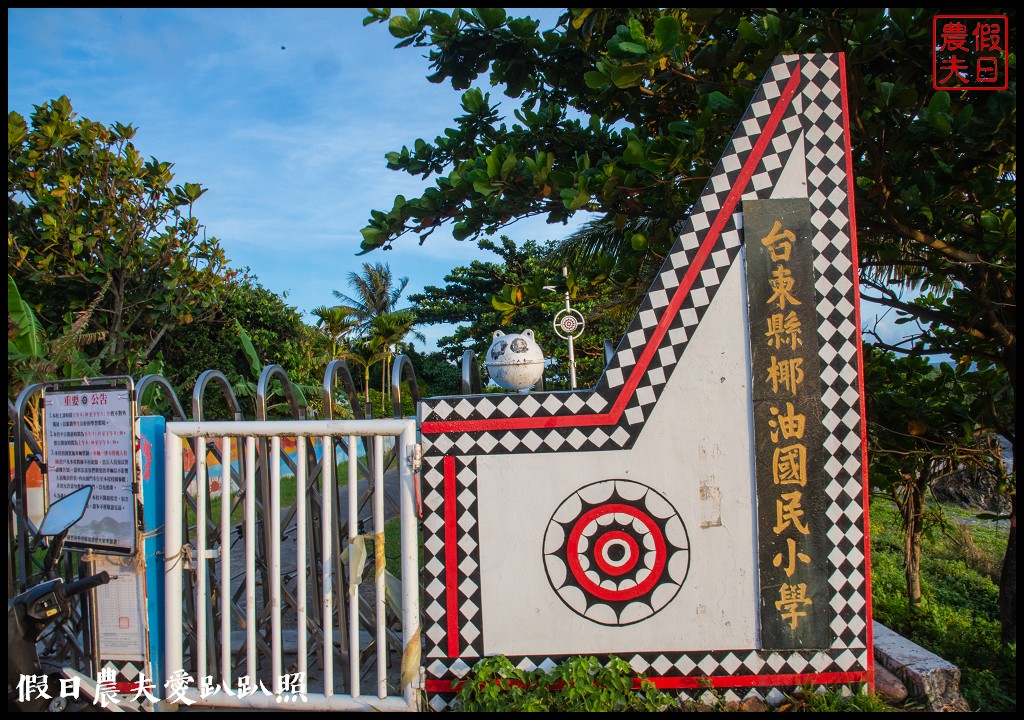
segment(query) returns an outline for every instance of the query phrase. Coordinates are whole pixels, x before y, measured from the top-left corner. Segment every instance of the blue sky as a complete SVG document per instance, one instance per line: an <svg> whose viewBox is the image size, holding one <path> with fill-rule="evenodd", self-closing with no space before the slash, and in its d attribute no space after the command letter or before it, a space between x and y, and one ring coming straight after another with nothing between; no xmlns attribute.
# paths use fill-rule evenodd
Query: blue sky
<svg viewBox="0 0 1024 720"><path fill-rule="evenodd" d="M28 117L34 106L66 94L78 115L103 123L132 123L138 130L134 143L143 155L174 163L175 183L196 182L209 189L195 208L208 233L219 238L234 267L249 267L266 288L287 295L287 302L306 314L315 306L337 304L331 290L348 291L347 276L366 262L388 262L397 277L409 276L408 294L442 282L447 271L482 255L474 243L454 241L447 229L438 230L421 247L415 237L403 238L394 251L358 256L360 234L372 209L389 210L396 194L419 195L423 184L407 175L386 169L384 155L421 137L432 141L460 113L459 94L448 85L429 84L423 50L397 49L384 24L361 25L366 9L246 10L181 9L8 9L8 108ZM559 238L567 228L537 219L511 225L506 233L517 240ZM543 27L554 25L555 9L517 10L541 18ZM428 348L450 328L424 327Z"/></svg>
<svg viewBox="0 0 1024 720"><path fill-rule="evenodd" d="M409 277L408 295L428 285L441 285L446 272L483 255L472 242L455 241L446 227L436 231L421 247L415 237L402 238L395 250L358 257L360 234L372 209L389 210L396 195L418 196L424 184L406 174L386 170L384 155L421 137L432 141L460 112L458 91L428 82L424 52L415 48L397 49L384 24L361 25L366 9L8 9L8 108L28 117L34 106L66 94L79 115L102 123L129 122L139 130L134 142L142 154L174 163L176 182L198 182L208 189L195 210L208 233L219 238L234 268L249 267L264 286L287 297L308 319L311 308L337 303L331 290L348 291L347 276L366 262L387 262L397 277ZM506 233L515 240L559 238L586 219L580 216L571 226L547 225L541 217L509 225ZM516 14L541 18L543 29L554 25L557 9L517 9ZM429 350L451 327L422 327ZM864 325L870 326L881 308L864 307ZM881 326L898 337L891 312Z"/></svg>

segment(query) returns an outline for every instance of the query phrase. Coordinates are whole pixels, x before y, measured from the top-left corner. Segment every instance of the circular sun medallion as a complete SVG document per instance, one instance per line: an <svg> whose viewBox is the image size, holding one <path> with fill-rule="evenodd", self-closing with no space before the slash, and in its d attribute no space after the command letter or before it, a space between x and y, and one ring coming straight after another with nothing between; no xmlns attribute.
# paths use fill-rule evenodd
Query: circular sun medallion
<svg viewBox="0 0 1024 720"><path fill-rule="evenodd" d="M544 560L548 580L558 596L572 611L600 625L623 626L642 621L660 611L674 598L685 581L689 566L689 544L686 529L678 513L663 496L643 484L627 480L617 479L597 482L583 487L562 502L549 521L544 540Z"/></svg>

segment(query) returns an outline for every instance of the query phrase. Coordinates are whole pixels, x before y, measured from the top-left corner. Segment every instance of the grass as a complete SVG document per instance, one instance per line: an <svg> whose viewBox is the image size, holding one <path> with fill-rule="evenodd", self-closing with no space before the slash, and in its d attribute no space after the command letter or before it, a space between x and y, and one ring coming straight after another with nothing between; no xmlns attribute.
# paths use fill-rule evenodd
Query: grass
<svg viewBox="0 0 1024 720"><path fill-rule="evenodd" d="M999 641L998 578L1008 532L1008 523L975 522L975 513L946 505L941 508L944 523L934 525L925 535L922 550L922 605L912 612L907 605L902 555L902 540L897 511L883 496L871 502L873 611L876 620L959 667L961 671L961 692L975 711L1008 711L1016 708L1016 646L1003 647Z"/></svg>

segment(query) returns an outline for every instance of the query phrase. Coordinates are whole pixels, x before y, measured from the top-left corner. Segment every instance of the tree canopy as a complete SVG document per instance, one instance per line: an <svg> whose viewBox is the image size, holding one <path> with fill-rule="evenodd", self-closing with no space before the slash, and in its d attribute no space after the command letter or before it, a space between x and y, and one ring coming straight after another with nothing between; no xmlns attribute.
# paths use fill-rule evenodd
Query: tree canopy
<svg viewBox="0 0 1024 720"><path fill-rule="evenodd" d="M285 299L265 288L253 277L246 276L233 279L222 287L215 314L208 320L175 327L168 332L160 346L166 366L165 374L180 393L191 392L193 383L202 372L213 368L222 371L234 385L253 374L237 328L243 328L260 363L283 365L293 380L319 384L323 377L312 377L303 371L310 370L303 361L305 353L313 343L315 332L304 323L297 309L287 304ZM323 363L317 363L322 371Z"/></svg>
<svg viewBox="0 0 1024 720"><path fill-rule="evenodd" d="M541 28L535 19L509 17L500 7L469 10L408 10L405 16L374 9L366 21L386 22L401 46L426 48L433 72L428 79L464 90L461 115L432 141L420 139L387 155L388 167L433 181L418 198L397 197L390 211L375 210L363 231L363 250L391 246L405 234L417 234L421 241L448 222L458 240L493 233L518 218L540 214L557 223L580 211L620 228L644 220L643 231L631 230L626 237L634 251L662 257L674 238L674 224L688 212L770 62L779 54L824 51L846 52L860 250L873 299L918 317L927 329L902 349L919 354L950 352L999 363L1015 378L1015 57L1011 52L1009 90L983 93L934 91L931 76L931 11L902 9L804 9L754 12L731 9L571 9L551 28ZM883 280L911 282L926 292L919 301L907 302ZM505 93L501 102L479 87L487 84ZM1007 47L1014 48L1013 10Z"/></svg>
<svg viewBox="0 0 1024 720"><path fill-rule="evenodd" d="M154 357L161 340L170 328L208 318L216 305L217 293L230 273L217 239L207 236L192 209L205 190L197 184L172 185L171 163L142 157L131 142L136 129L118 122L107 126L77 116L66 96L36 107L29 124L17 112L9 112L8 201L8 268L25 301L34 309L44 333L52 336L73 334L99 373L132 374L146 366Z"/></svg>

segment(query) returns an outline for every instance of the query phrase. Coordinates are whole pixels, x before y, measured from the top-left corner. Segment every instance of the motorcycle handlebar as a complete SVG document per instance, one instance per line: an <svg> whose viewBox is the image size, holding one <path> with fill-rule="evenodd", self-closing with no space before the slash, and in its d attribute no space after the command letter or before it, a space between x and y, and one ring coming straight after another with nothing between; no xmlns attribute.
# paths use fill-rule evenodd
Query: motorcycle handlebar
<svg viewBox="0 0 1024 720"><path fill-rule="evenodd" d="M111 577L108 572L104 571L99 573L61 586L59 590L64 599L67 599L81 593L109 582Z"/></svg>

